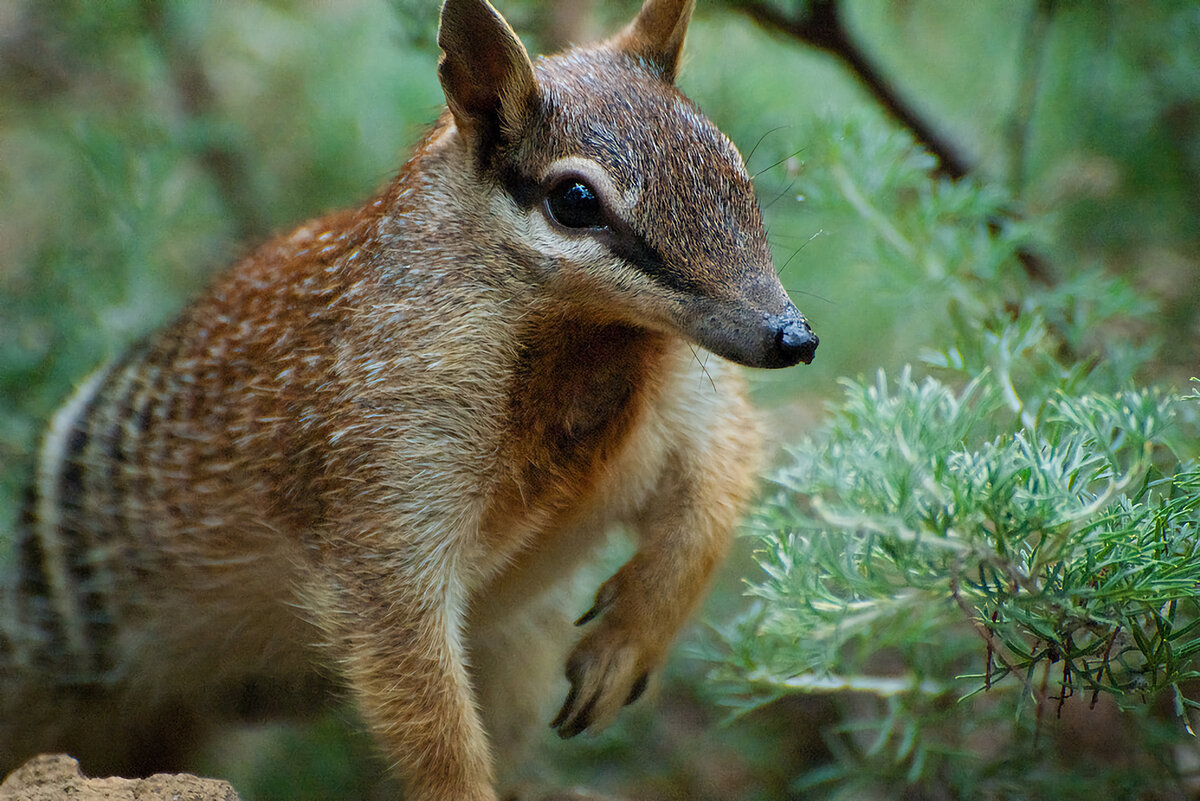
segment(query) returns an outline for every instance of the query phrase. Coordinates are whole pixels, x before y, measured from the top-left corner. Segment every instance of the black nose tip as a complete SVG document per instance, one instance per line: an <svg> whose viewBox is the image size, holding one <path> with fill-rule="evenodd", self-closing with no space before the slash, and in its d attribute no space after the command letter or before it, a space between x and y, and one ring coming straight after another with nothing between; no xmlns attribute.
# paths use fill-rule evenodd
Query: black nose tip
<svg viewBox="0 0 1200 801"><path fill-rule="evenodd" d="M779 329L776 335L775 349L782 366L790 366L800 362L810 364L814 356L820 340L804 319L800 318L786 321Z"/></svg>

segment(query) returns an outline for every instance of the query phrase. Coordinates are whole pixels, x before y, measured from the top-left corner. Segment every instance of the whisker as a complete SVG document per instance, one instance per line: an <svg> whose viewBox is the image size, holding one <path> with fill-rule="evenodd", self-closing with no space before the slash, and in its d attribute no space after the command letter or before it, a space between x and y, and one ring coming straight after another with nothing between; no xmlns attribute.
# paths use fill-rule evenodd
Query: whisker
<svg viewBox="0 0 1200 801"><path fill-rule="evenodd" d="M706 358L702 361L699 356L697 349L693 344L689 342L688 346L691 351L693 358L701 369L705 377L707 377L714 392L717 392L715 382L707 368L707 358L709 354L706 353Z"/></svg>
<svg viewBox="0 0 1200 801"><path fill-rule="evenodd" d="M823 302L832 306L838 305L838 303L821 295L812 292L796 289L788 289L789 294L793 296L800 296Z"/></svg>
<svg viewBox="0 0 1200 801"><path fill-rule="evenodd" d="M781 125L770 129L761 135L752 148L749 154L745 157L744 161L747 165L750 162L758 148L768 135L783 129L790 126Z"/></svg>
<svg viewBox="0 0 1200 801"><path fill-rule="evenodd" d="M818 237L824 234L823 229L819 229L810 236L794 250L792 254L777 271L778 276L782 274L798 254L809 244Z"/></svg>
<svg viewBox="0 0 1200 801"><path fill-rule="evenodd" d="M792 190L799 178L800 177L796 175L782 191L775 195L773 199L764 206L764 210L769 209L783 197L790 194Z"/></svg>
<svg viewBox="0 0 1200 801"><path fill-rule="evenodd" d="M772 164L756 173L752 176L752 180L758 179L757 177L782 164L793 158L803 152L807 148L801 148L778 160Z"/></svg>
<svg viewBox="0 0 1200 801"><path fill-rule="evenodd" d="M776 244L790 249L795 246L797 242L805 242L810 241L811 237L794 236L785 234L778 234L768 233L768 241L772 244Z"/></svg>

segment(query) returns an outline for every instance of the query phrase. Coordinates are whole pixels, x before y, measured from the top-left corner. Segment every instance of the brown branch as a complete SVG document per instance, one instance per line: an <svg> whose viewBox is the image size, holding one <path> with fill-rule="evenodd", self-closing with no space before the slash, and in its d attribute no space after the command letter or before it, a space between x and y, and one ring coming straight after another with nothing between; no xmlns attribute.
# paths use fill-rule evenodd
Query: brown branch
<svg viewBox="0 0 1200 801"><path fill-rule="evenodd" d="M851 36L842 19L838 0L810 0L805 11L793 16L787 16L765 0L730 0L730 7L743 13L763 28L784 34L831 55L843 63L885 110L898 122L910 130L918 142L937 159L936 173L954 180L963 178L974 169L960 149L943 136L884 78L881 70ZM1044 284L1052 284L1052 272L1042 257L1023 246L1015 254L1029 278ZM1000 217L988 220L989 229L994 235L1008 222L1020 218L1019 212L1009 209ZM1051 0L1041 0L1047 14L1052 6Z"/></svg>
<svg viewBox="0 0 1200 801"><path fill-rule="evenodd" d="M793 17L786 16L764 0L735 0L731 7L745 14L762 27L783 33L835 57L848 67L887 112L911 131L921 144L938 159L938 172L953 179L963 178L972 168L958 148L938 133L884 77L881 70L852 39L842 21L837 0L811 0L806 13Z"/></svg>
<svg viewBox="0 0 1200 801"><path fill-rule="evenodd" d="M991 686L991 660L995 659L1001 663L1008 673L1019 678L1028 686L1028 680L1008 657L1008 649L996 636L991 626L984 622L980 622L975 612L968 604L961 594L961 588L957 568L951 576L951 592L952 598L969 623L986 644L989 663L986 680L989 690ZM1044 699L1039 697L1039 704Z"/></svg>

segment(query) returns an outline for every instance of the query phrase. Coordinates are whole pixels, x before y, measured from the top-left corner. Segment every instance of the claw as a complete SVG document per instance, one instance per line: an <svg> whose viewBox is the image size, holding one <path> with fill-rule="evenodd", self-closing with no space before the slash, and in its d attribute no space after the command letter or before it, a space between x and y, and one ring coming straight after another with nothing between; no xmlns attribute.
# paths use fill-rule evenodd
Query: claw
<svg viewBox="0 0 1200 801"><path fill-rule="evenodd" d="M574 625L578 627L586 624L599 616L602 611L598 602L575 621Z"/></svg>
<svg viewBox="0 0 1200 801"><path fill-rule="evenodd" d="M560 738L569 739L583 732L592 722L593 715L599 695L592 697L584 707L570 720L565 722L556 729Z"/></svg>
<svg viewBox="0 0 1200 801"><path fill-rule="evenodd" d="M594 695L577 712L575 710L579 697L579 689L577 684L573 681L567 697L562 707L550 725L562 739L570 739L583 731L591 724L594 710L599 698L599 694Z"/></svg>
<svg viewBox="0 0 1200 801"><path fill-rule="evenodd" d="M614 579L610 579L602 585L597 592L593 606L574 622L576 626L583 626L602 614L610 608L616 599L617 589Z"/></svg>
<svg viewBox="0 0 1200 801"><path fill-rule="evenodd" d="M590 717L596 701L594 696L584 708L576 712L580 694L580 686L582 682L582 667L576 659L572 659L567 662L565 673L567 679L570 684L570 689L562 707L550 725L563 739L573 737L582 731L590 721Z"/></svg>
<svg viewBox="0 0 1200 801"><path fill-rule="evenodd" d="M644 672L639 677L634 683L627 698L623 705L630 705L639 699L647 689L649 674Z"/></svg>
<svg viewBox="0 0 1200 801"><path fill-rule="evenodd" d="M554 719L550 724L551 728L557 730L566 722L569 717L571 709L574 707L578 694L578 686L573 682L563 705Z"/></svg>

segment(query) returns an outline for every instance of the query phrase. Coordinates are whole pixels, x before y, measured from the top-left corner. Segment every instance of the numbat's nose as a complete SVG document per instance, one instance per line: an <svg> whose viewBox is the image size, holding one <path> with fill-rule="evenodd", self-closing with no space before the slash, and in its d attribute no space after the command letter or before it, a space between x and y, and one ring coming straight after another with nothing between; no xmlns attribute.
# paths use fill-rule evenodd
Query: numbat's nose
<svg viewBox="0 0 1200 801"><path fill-rule="evenodd" d="M755 366L774 368L790 367L800 362L810 364L820 341L803 316L793 309L791 314L785 314L774 321L773 339L768 344L761 363Z"/></svg>
<svg viewBox="0 0 1200 801"><path fill-rule="evenodd" d="M820 340L804 318L795 319L785 321L776 334L775 343L775 353L780 366L791 366L799 362L810 364L813 359Z"/></svg>

